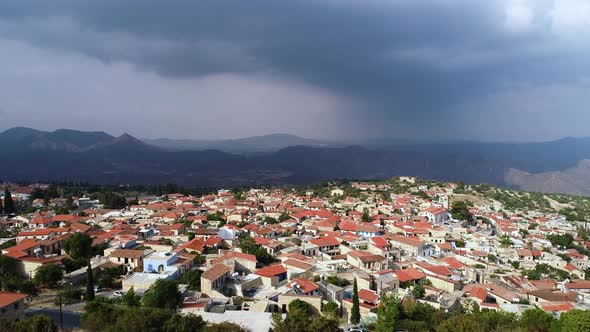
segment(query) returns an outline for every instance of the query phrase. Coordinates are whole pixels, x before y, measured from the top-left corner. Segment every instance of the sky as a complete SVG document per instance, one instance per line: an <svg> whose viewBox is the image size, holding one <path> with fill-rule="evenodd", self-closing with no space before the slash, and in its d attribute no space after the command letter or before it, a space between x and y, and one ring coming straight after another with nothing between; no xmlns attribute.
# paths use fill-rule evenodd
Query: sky
<svg viewBox="0 0 590 332"><path fill-rule="evenodd" d="M392 138L431 140L540 141L572 136L590 136L590 0L288 0L215 0L165 1L149 0L53 1L5 0L0 1L0 131L18 125L45 130L64 128L105 131L115 135L126 133L145 138L159 137L205 139L234 138L274 133L289 133L312 138L337 139Z"/></svg>

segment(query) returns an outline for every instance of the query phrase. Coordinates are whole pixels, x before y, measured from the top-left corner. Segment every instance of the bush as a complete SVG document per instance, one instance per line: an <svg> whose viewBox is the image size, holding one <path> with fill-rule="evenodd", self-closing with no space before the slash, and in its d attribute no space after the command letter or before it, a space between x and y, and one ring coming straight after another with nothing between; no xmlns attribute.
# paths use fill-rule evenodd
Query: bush
<svg viewBox="0 0 590 332"><path fill-rule="evenodd" d="M84 292L84 291L77 287L68 285L62 288L58 293L61 297L61 303L64 304L68 304L75 303L80 301ZM57 296L54 302L55 305L59 305L59 299Z"/></svg>
<svg viewBox="0 0 590 332"><path fill-rule="evenodd" d="M54 264L49 264L40 266L35 273L34 281L37 285L46 287L53 288L57 287L61 280L62 280L63 272L60 267Z"/></svg>

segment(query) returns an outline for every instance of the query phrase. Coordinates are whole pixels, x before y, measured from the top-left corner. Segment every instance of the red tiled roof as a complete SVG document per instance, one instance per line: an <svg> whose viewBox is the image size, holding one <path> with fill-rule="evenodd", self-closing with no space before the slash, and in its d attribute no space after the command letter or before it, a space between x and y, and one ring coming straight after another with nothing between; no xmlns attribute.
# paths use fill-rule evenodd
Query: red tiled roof
<svg viewBox="0 0 590 332"><path fill-rule="evenodd" d="M569 289L590 289L590 280L573 280L569 283L566 283L565 286Z"/></svg>
<svg viewBox="0 0 590 332"><path fill-rule="evenodd" d="M25 298L28 295L24 294L16 293L4 291L0 291L0 308L2 308Z"/></svg>
<svg viewBox="0 0 590 332"><path fill-rule="evenodd" d="M202 278L212 281L213 281L219 278L225 274L231 272L231 268L223 264L218 264L213 266L206 271L202 274Z"/></svg>
<svg viewBox="0 0 590 332"><path fill-rule="evenodd" d="M469 296L470 297L476 298L484 302L485 302L487 295L488 295L486 290L484 288L480 287L475 287L470 291Z"/></svg>
<svg viewBox="0 0 590 332"><path fill-rule="evenodd" d="M426 263L419 262L415 264L423 269L427 270L437 275L444 276L448 276L452 275L452 272L445 266L440 266L428 264Z"/></svg>
<svg viewBox="0 0 590 332"><path fill-rule="evenodd" d="M314 265L298 260L289 258L283 262L283 264L297 268L303 270L308 270L314 267Z"/></svg>
<svg viewBox="0 0 590 332"><path fill-rule="evenodd" d="M555 312L558 311L568 311L572 309L573 309L573 305L569 302L551 302L549 303L541 304L542 309L545 311Z"/></svg>
<svg viewBox="0 0 590 332"><path fill-rule="evenodd" d="M256 274L261 276L268 277L273 277L287 272L284 266L280 264L275 264L277 265L272 265L264 267L256 271Z"/></svg>
<svg viewBox="0 0 590 332"><path fill-rule="evenodd" d="M320 288L319 287L319 286L312 281L307 279L301 278L295 278L287 285L290 287L295 287L295 285L298 285L301 290L305 293L308 293L313 291Z"/></svg>
<svg viewBox="0 0 590 332"><path fill-rule="evenodd" d="M564 267L567 271L571 272L577 269L576 268L576 267L570 263L569 263Z"/></svg>
<svg viewBox="0 0 590 332"><path fill-rule="evenodd" d="M340 242L335 238L330 236L325 236L319 238L311 239L310 242L320 247L333 246L339 246Z"/></svg>
<svg viewBox="0 0 590 332"><path fill-rule="evenodd" d="M426 275L423 273L411 267L403 270L398 270L394 271L394 272L400 281L401 282L405 282L413 280L418 280L424 278Z"/></svg>
<svg viewBox="0 0 590 332"><path fill-rule="evenodd" d="M358 292L359 299L363 301L375 304L377 303L379 296L373 291L365 289L359 289Z"/></svg>
<svg viewBox="0 0 590 332"><path fill-rule="evenodd" d="M215 262L221 262L228 259L243 259L248 260L253 262L257 262L256 256L251 254L243 253L235 251L231 251L215 260Z"/></svg>

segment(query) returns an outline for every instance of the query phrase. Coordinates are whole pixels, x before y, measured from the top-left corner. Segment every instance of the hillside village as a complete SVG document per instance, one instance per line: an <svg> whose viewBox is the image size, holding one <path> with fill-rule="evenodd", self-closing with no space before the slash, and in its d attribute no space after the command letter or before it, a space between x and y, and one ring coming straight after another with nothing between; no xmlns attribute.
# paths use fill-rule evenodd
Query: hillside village
<svg viewBox="0 0 590 332"><path fill-rule="evenodd" d="M382 299L392 295L403 301L426 304L446 312L478 308L520 314L531 308L538 308L558 318L562 313L577 309L590 310L590 241L580 211L585 211L585 199L560 195L554 197L515 192L488 187L420 180L412 177L401 177L379 182L345 182L296 188L254 188L239 190L220 190L202 195L171 193L158 195L140 194L125 197L124 208L105 209L105 202L85 195L78 197L32 198L32 192L47 190L47 185L28 185L4 184L3 193L11 195L11 204L28 203L27 211L7 214L0 219L2 259L8 262L22 281L12 284L4 273L0 301L2 318L22 318L27 307L37 307L44 294L56 294L51 288L84 286L90 269L94 280L96 296L117 299L130 292L142 296L161 280L176 280L182 295L178 303L178 312L199 314L207 321L229 321L254 331L267 331L271 326L271 313L286 313L294 302L305 301L316 314L333 310L342 327L349 326L354 310L360 311L362 327L375 324ZM75 242L87 237L91 239L92 252L87 257L76 253ZM27 296L26 279L32 279L37 289L35 296ZM50 269L59 269L57 280L41 275Z"/></svg>

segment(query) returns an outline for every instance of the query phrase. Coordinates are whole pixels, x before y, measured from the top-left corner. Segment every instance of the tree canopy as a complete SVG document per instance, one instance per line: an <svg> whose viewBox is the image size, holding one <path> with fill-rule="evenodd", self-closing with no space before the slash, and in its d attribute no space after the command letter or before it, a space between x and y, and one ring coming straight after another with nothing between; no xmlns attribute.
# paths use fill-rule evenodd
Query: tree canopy
<svg viewBox="0 0 590 332"><path fill-rule="evenodd" d="M169 280L159 279L153 284L143 296L142 301L143 306L148 307L168 309L176 309L180 304L182 300L182 295L178 289L177 282L173 280Z"/></svg>
<svg viewBox="0 0 590 332"><path fill-rule="evenodd" d="M68 254L71 258L75 260L80 259L86 259L90 257L92 253L92 240L90 236L84 233L76 232L70 236L65 240L63 244L63 248Z"/></svg>
<svg viewBox="0 0 590 332"><path fill-rule="evenodd" d="M240 239L239 243L239 247L244 253L251 254L256 256L258 262L265 264L271 263L273 260L272 256L261 246L256 244L255 240L249 236L245 236Z"/></svg>
<svg viewBox="0 0 590 332"><path fill-rule="evenodd" d="M54 264L46 264L38 268L35 273L34 280L37 285L46 287L53 288L57 287L63 276L63 272L61 268Z"/></svg>
<svg viewBox="0 0 590 332"><path fill-rule="evenodd" d="M357 281L355 277L353 284L353 288L352 307L350 317L350 322L353 324L357 324L359 323L361 318L360 315L360 308Z"/></svg>
<svg viewBox="0 0 590 332"><path fill-rule="evenodd" d="M16 212L16 207L14 202L12 198L11 192L9 190L5 190L4 193L3 210L4 214L11 214Z"/></svg>
<svg viewBox="0 0 590 332"><path fill-rule="evenodd" d="M464 201L455 201L452 205L450 212L453 218L459 220L469 221L473 218L472 217L471 213L469 212L467 203Z"/></svg>

